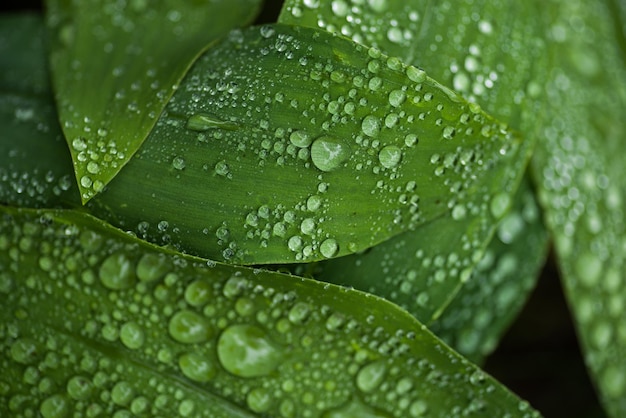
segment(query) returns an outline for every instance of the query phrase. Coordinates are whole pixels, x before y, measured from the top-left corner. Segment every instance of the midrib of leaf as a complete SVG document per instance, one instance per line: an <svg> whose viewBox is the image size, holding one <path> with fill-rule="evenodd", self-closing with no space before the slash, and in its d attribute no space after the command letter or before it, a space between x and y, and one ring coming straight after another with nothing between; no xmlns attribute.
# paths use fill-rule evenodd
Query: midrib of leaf
<svg viewBox="0 0 626 418"><path fill-rule="evenodd" d="M0 360L11 381L0 379L7 402L0 403L1 413L45 413L54 404L62 411L99 409L108 414L131 407L138 398L149 408L146 413L181 417L192 409L194 416L233 416L219 407L232 404L254 416L279 416L289 410L313 417L331 417L351 410L359 416L402 417L427 411L430 416L454 416L478 411L494 416L530 417L539 415L496 382L436 340L434 336L408 314L380 298L318 282L264 271L230 266L181 255L149 245L90 216L71 211L37 211L2 207L0 230L0 298L5 309L1 311L0 346L8 355ZM184 355L195 355L195 368L180 364ZM51 388L38 382L47 378L61 383ZM177 317L185 312L190 329ZM81 391L70 381L82 378ZM233 351L220 348L227 340ZM219 399L216 405L206 399ZM255 351L249 358L245 350Z"/></svg>
<svg viewBox="0 0 626 418"><path fill-rule="evenodd" d="M137 1L126 4L99 0L48 0L46 20L49 29L50 57L52 76L60 121L73 158L76 179L83 204L101 191L132 157L153 127L176 87L196 57L211 43L234 27L244 25L254 17L260 2L256 0L220 1L189 1L171 0L153 3Z"/></svg>

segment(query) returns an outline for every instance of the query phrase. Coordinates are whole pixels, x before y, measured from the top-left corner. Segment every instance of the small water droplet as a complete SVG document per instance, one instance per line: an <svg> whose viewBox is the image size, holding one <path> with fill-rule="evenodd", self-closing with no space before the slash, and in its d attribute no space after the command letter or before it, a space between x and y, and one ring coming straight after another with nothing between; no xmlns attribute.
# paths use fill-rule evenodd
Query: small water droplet
<svg viewBox="0 0 626 418"><path fill-rule="evenodd" d="M215 129L234 130L238 129L238 125L232 122L220 120L220 119L214 116L204 113L200 113L190 116L186 125L187 129L200 132L206 131L210 129Z"/></svg>
<svg viewBox="0 0 626 418"><path fill-rule="evenodd" d="M493 218L499 219L503 217L508 211L511 205L511 198L509 194L505 193L497 193L492 199L490 204L490 208L491 214L495 217Z"/></svg>
<svg viewBox="0 0 626 418"><path fill-rule="evenodd" d="M295 131L290 134L289 140L292 144L297 147L302 148L308 147L313 141L313 137L304 131Z"/></svg>
<svg viewBox="0 0 626 418"><path fill-rule="evenodd" d="M123 344L127 347L131 349L136 349L140 348L143 344L145 340L145 335L143 330L141 326L135 322L128 322L121 326L120 335L120 339Z"/></svg>
<svg viewBox="0 0 626 418"><path fill-rule="evenodd" d="M177 156L173 158L172 163L172 167L177 170L181 170L185 169L186 165L184 158L180 156Z"/></svg>
<svg viewBox="0 0 626 418"><path fill-rule="evenodd" d="M409 66L406 70L406 74L408 78L412 81L419 83L421 83L425 81L427 77L427 76L426 72L413 66Z"/></svg>

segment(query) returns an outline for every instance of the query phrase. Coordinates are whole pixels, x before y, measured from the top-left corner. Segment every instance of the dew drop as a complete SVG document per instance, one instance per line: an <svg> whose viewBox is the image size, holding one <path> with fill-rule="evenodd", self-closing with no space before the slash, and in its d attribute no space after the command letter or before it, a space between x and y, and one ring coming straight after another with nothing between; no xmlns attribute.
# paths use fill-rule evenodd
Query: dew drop
<svg viewBox="0 0 626 418"><path fill-rule="evenodd" d="M69 404L67 400L63 395L55 394L45 399L41 404L39 409L41 414L43 418L64 418L68 416L70 412L70 408Z"/></svg>
<svg viewBox="0 0 626 418"><path fill-rule="evenodd" d="M292 236L288 241L288 248L292 251L296 252L301 250L303 245L303 242L301 237L296 235L297 236Z"/></svg>
<svg viewBox="0 0 626 418"><path fill-rule="evenodd" d="M350 150L348 146L339 140L328 136L322 136L314 141L311 147L311 159L313 163L319 170L327 172L337 169L340 165L348 159L350 155Z"/></svg>
<svg viewBox="0 0 626 418"><path fill-rule="evenodd" d="M426 80L427 76L426 72L413 66L409 66L406 70L406 74L408 78L412 81L419 83L423 82Z"/></svg>
<svg viewBox="0 0 626 418"><path fill-rule="evenodd" d="M27 338L23 338L15 341L11 346L10 352L13 360L18 363L23 364L29 364L35 361L38 355L37 344L32 340Z"/></svg>
<svg viewBox="0 0 626 418"><path fill-rule="evenodd" d="M186 165L184 158L180 156L177 156L173 158L172 163L172 167L175 169L180 171L181 170L185 169Z"/></svg>
<svg viewBox="0 0 626 418"><path fill-rule="evenodd" d="M602 275L603 266L601 260L596 256L590 253L584 253L576 259L574 267L578 277L581 283L589 287L593 287L598 284Z"/></svg>
<svg viewBox="0 0 626 418"><path fill-rule="evenodd" d="M93 385L90 380L83 376L74 376L68 381L66 389L68 394L72 399L77 400L84 400L88 399L91 395L93 391Z"/></svg>
<svg viewBox="0 0 626 418"><path fill-rule="evenodd" d="M111 392L111 400L116 404L122 406L128 405L134 397L134 391L132 387L127 381L121 381L116 383Z"/></svg>
<svg viewBox="0 0 626 418"><path fill-rule="evenodd" d="M306 204L308 212L309 211L314 212L318 210L321 207L322 203L322 198L317 195L313 195L308 198Z"/></svg>
<svg viewBox="0 0 626 418"><path fill-rule="evenodd" d="M99 277L103 285L109 289L114 290L120 290L130 288L134 283L135 277L132 264L125 254L121 253L117 253L111 255L106 258L100 267L99 272Z"/></svg>
<svg viewBox="0 0 626 418"><path fill-rule="evenodd" d="M379 360L368 364L361 368L357 374L356 379L356 385L362 392L368 393L376 389L384 380L386 369L385 361Z"/></svg>
<svg viewBox="0 0 626 418"><path fill-rule="evenodd" d="M399 163L401 161L402 155L400 148L394 145L388 145L381 149L378 155L380 164L384 167L390 169L396 167Z"/></svg>
<svg viewBox="0 0 626 418"><path fill-rule="evenodd" d="M242 325L229 326L222 333L219 339L217 347L217 352L219 360L223 367L230 373L236 376L245 377L256 377L268 375L284 360L284 354L274 342L270 340L264 331L258 327L251 325Z"/></svg>
<svg viewBox="0 0 626 418"><path fill-rule="evenodd" d="M365 404L357 398L351 400L347 403L337 408L326 411L322 414L322 418L352 418L356 417L361 418L391 418L391 415L385 412Z"/></svg>
<svg viewBox="0 0 626 418"><path fill-rule="evenodd" d="M191 380L202 383L209 381L217 374L217 370L214 364L204 356L194 352L183 354L179 359L179 366L183 374Z"/></svg>
<svg viewBox="0 0 626 418"><path fill-rule="evenodd" d="M364 134L371 137L376 137L380 131L381 125L380 119L372 115L368 115L363 119L361 127Z"/></svg>
<svg viewBox="0 0 626 418"><path fill-rule="evenodd" d="M302 148L308 147L312 143L313 139L311 135L303 131L295 131L290 134L289 140L292 144L297 147Z"/></svg>
<svg viewBox="0 0 626 418"><path fill-rule="evenodd" d="M124 345L130 349L136 349L140 348L143 344L145 340L145 335L143 330L141 326L135 322L128 322L121 326L120 335L120 340Z"/></svg>
<svg viewBox="0 0 626 418"><path fill-rule="evenodd" d="M511 205L511 197L506 193L497 193L492 199L490 203L490 210L492 215L497 219L499 219L506 214L509 209Z"/></svg>
<svg viewBox="0 0 626 418"><path fill-rule="evenodd" d="M331 238L324 240L320 245L320 251L321 253L325 258L329 258L333 257L337 254L339 250L339 246L336 240Z"/></svg>
<svg viewBox="0 0 626 418"><path fill-rule="evenodd" d="M406 99L406 93L402 90L398 89L390 92L388 98L390 105L395 106L393 107L398 107L402 105Z"/></svg>
<svg viewBox="0 0 626 418"><path fill-rule="evenodd" d="M248 406L253 412L260 413L267 412L270 408L272 403L272 399L269 393L266 389L262 388L255 388L248 393L246 397L246 402Z"/></svg>
<svg viewBox="0 0 626 418"><path fill-rule="evenodd" d="M158 280L166 274L168 270L166 258L158 254L146 253L140 259L136 268L136 273L139 280L147 282Z"/></svg>
<svg viewBox="0 0 626 418"><path fill-rule="evenodd" d="M211 115L203 113L198 113L200 114L195 114L190 117L189 118L186 125L187 129L199 132L208 131L206 130L218 128L216 129L234 130L238 128L237 124L230 122L221 120Z"/></svg>
<svg viewBox="0 0 626 418"><path fill-rule="evenodd" d="M213 295L212 289L211 285L207 282L202 280L196 280L188 285L185 291L184 295L185 301L191 305L196 307L201 306L207 303L212 299Z"/></svg>
<svg viewBox="0 0 626 418"><path fill-rule="evenodd" d="M199 343L207 341L213 334L213 330L206 318L190 310L182 310L173 315L169 322L168 330L172 338L179 342L189 344Z"/></svg>

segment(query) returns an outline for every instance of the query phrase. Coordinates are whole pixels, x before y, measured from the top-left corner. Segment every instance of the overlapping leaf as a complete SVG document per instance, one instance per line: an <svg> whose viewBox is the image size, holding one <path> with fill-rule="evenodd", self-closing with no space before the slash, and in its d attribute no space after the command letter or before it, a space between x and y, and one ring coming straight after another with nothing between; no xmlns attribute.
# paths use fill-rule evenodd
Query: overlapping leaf
<svg viewBox="0 0 626 418"><path fill-rule="evenodd" d="M472 101L478 102L489 112L523 132L532 143L537 136L536 125L538 113L536 72L543 71L542 45L532 3L480 1L434 3L420 0L397 2L304 1L290 0L285 3L280 18L283 22L319 27L349 36L356 41L377 47L419 66ZM446 216L420 227L417 231L403 234L363 254L321 263L316 277L336 283L345 284L383 296L403 306L427 324L442 313L462 283L467 281L489 244L488 254L500 251L498 241L490 243L499 219L508 212L527 160L521 155L506 175L497 174L485 181L471 200L450 207ZM527 272L517 270L506 279L512 284L527 280ZM528 259L529 270L538 270L544 257ZM475 300L474 284L469 284L468 295L460 295ZM541 230L543 226L539 218L534 218L533 229ZM501 327L494 327L494 336L501 333ZM519 257L525 256L525 249L519 248ZM523 286L527 292L533 286ZM526 299L520 294L519 301Z"/></svg>
<svg viewBox="0 0 626 418"><path fill-rule="evenodd" d="M254 263L286 263L327 258L360 251L449 211L451 207L478 192L485 178L504 177L524 158L526 148L521 141L480 110L425 75L423 71L324 31L278 25L233 32L227 41L215 46L196 62L138 154L91 208L95 213L156 242L169 242L188 252L233 262Z"/></svg>
<svg viewBox="0 0 626 418"><path fill-rule="evenodd" d="M543 128L544 137L533 160L533 170L538 182L540 202L545 206L547 223L554 237L565 289L576 320L583 345L586 362L593 374L602 399L610 416L619 417L626 415L626 326L624 321L626 301L625 284L626 226L623 205L626 196L625 183L624 140L626 133L623 117L626 107L626 72L615 26L610 24L612 18L605 2L553 1L544 9L546 37L550 41L548 50L552 68L547 85L546 122Z"/></svg>
<svg viewBox="0 0 626 418"><path fill-rule="evenodd" d="M538 414L492 379L442 344L412 317L386 301L358 292L280 274L219 264L158 249L86 215L67 211L38 211L2 208L0 228L0 319L0 346L5 354L0 361L0 411L5 415L64 416L74 414L231 417L235 416L384 417L431 416L450 417L474 415L530 417Z"/></svg>
<svg viewBox="0 0 626 418"><path fill-rule="evenodd" d="M67 202L79 202L78 193L73 177L71 158L56 118L56 114L48 80L47 68L43 45L43 26L41 17L32 15L0 16L0 127L0 202L18 206L57 206Z"/></svg>
<svg viewBox="0 0 626 418"><path fill-rule="evenodd" d="M73 159L76 177L84 203L100 192L128 161L144 141L179 82L195 58L209 44L233 28L245 24L253 18L260 3L258 0L198 1L167 0L156 2L137 0L126 2L113 2L101 0L48 0L47 5L47 24L50 29L50 58L59 116Z"/></svg>
<svg viewBox="0 0 626 418"><path fill-rule="evenodd" d="M547 233L541 221L541 215L529 182L525 180L519 189L513 204L513 210L504 217L499 223L496 235L489 245L469 280L465 284L457 296L435 322L429 325L429 329L464 356L478 364L497 347L500 338L523 306L529 293L534 286L548 251Z"/></svg>

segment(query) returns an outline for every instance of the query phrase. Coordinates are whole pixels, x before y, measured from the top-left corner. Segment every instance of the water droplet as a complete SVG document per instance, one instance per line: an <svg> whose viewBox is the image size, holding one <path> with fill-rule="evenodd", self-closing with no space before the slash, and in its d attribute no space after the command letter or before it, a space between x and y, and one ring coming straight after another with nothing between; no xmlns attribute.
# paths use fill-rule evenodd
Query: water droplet
<svg viewBox="0 0 626 418"><path fill-rule="evenodd" d="M453 138L456 133L455 127L447 126L443 129L443 137L448 140Z"/></svg>
<svg viewBox="0 0 626 418"><path fill-rule="evenodd" d="M406 99L406 93L402 90L398 89L390 92L388 98L390 105L397 107L402 105Z"/></svg>
<svg viewBox="0 0 626 418"><path fill-rule="evenodd" d="M218 342L217 351L219 360L223 367L230 373L236 376L245 377L255 377L264 376L270 374L278 365L284 361L284 354L274 342L270 340L264 331L258 327L251 325L234 325L225 329L221 335Z"/></svg>
<svg viewBox="0 0 626 418"><path fill-rule="evenodd" d="M230 172L230 168L226 161L222 160L216 163L214 167L214 170L217 175L225 177L229 176Z"/></svg>
<svg viewBox="0 0 626 418"><path fill-rule="evenodd" d="M26 338L22 338L15 341L11 346L10 350L12 359L16 362L22 364L29 364L33 362L37 359L38 355L37 345L33 340Z"/></svg>
<svg viewBox="0 0 626 418"><path fill-rule="evenodd" d="M68 381L67 386L67 392L70 397L75 400L84 400L88 399L91 395L93 391L93 385L90 380L83 376L74 376Z"/></svg>
<svg viewBox="0 0 626 418"><path fill-rule="evenodd" d="M288 317L291 322L295 324L300 324L306 319L310 312L310 306L303 302L298 302L291 308L288 314Z"/></svg>
<svg viewBox="0 0 626 418"><path fill-rule="evenodd" d="M575 268L579 281L583 284L589 287L593 287L598 284L602 275L603 265L601 260L596 256L590 253L584 253L575 260Z"/></svg>
<svg viewBox="0 0 626 418"><path fill-rule="evenodd" d="M197 307L201 306L207 303L212 299L213 295L212 288L210 284L206 281L202 280L196 280L188 285L184 293L185 301L191 305Z"/></svg>
<svg viewBox="0 0 626 418"><path fill-rule="evenodd" d="M425 81L427 77L427 76L426 72L413 66L409 66L406 70L406 74L408 78L412 81L419 83L421 83Z"/></svg>
<svg viewBox="0 0 626 418"><path fill-rule="evenodd" d="M120 339L123 344L127 347L131 349L136 349L140 348L143 344L145 340L145 335L143 330L141 326L135 322L127 322L121 327L120 334Z"/></svg>
<svg viewBox="0 0 626 418"><path fill-rule="evenodd" d="M326 136L322 136L314 141L311 147L311 159L313 163L319 170L328 172L336 169L345 161L350 157L350 150L348 146L340 140Z"/></svg>
<svg viewBox="0 0 626 418"><path fill-rule="evenodd" d="M344 17L348 14L350 9L348 5L345 1L341 0L333 0L331 6L332 10L334 14L340 17Z"/></svg>
<svg viewBox="0 0 626 418"><path fill-rule="evenodd" d="M303 242L301 237L296 235L297 236L292 236L288 241L288 248L292 251L296 252L301 250L303 245Z"/></svg>
<svg viewBox="0 0 626 418"><path fill-rule="evenodd" d="M41 414L43 418L64 418L68 416L70 412L70 408L69 404L67 400L63 395L55 394L45 399L41 404L39 409Z"/></svg>
<svg viewBox="0 0 626 418"><path fill-rule="evenodd" d="M262 37L267 39L268 38L272 37L275 33L275 31L273 27L268 25L264 26L263 25L260 29L260 33Z"/></svg>
<svg viewBox="0 0 626 418"><path fill-rule="evenodd" d="M308 147L313 142L313 137L306 132L302 131L295 131L290 134L289 140L292 144L297 147L302 148Z"/></svg>
<svg viewBox="0 0 626 418"><path fill-rule="evenodd" d="M130 403L134 396L134 389L129 383L124 381L119 381L121 382L116 383L111 392L111 399L116 405L124 406Z"/></svg>
<svg viewBox="0 0 626 418"><path fill-rule="evenodd" d="M166 258L159 254L147 253L140 258L136 268L136 273L139 280L146 282L157 280L164 276L168 270L168 264Z"/></svg>
<svg viewBox="0 0 626 418"><path fill-rule="evenodd" d="M308 198L306 203L307 207L307 210L313 212L317 211L321 206L322 204L322 198L317 195L313 195Z"/></svg>
<svg viewBox="0 0 626 418"><path fill-rule="evenodd" d="M335 256L338 252L339 250L339 246L336 240L331 238L324 240L320 245L320 251L322 255L326 258L330 258Z"/></svg>
<svg viewBox="0 0 626 418"><path fill-rule="evenodd" d="M172 163L172 167L177 170L183 170L186 166L186 164L184 158L180 156L177 156L173 158Z"/></svg>
<svg viewBox="0 0 626 418"><path fill-rule="evenodd" d="M262 413L268 411L272 403L272 399L269 393L266 389L262 388L256 388L251 390L246 397L246 402L248 406L253 412Z"/></svg>
<svg viewBox="0 0 626 418"><path fill-rule="evenodd" d="M195 114L190 117L189 118L186 125L187 129L200 132L206 131L210 129L216 129L235 130L239 127L235 123L221 120L218 118L208 114L204 113L198 113L200 114Z"/></svg>
<svg viewBox="0 0 626 418"><path fill-rule="evenodd" d="M211 361L205 357L197 353L184 353L179 359L179 366L183 374L191 380L202 383L209 381L216 375L217 369Z"/></svg>
<svg viewBox="0 0 626 418"><path fill-rule="evenodd" d="M399 163L401 161L402 155L401 149L394 145L388 145L381 149L378 156L380 164L384 167L390 169L396 167Z"/></svg>
<svg viewBox="0 0 626 418"><path fill-rule="evenodd" d="M305 218L302 222L300 226L300 229L303 234L312 235L314 234L315 230L315 220L312 218Z"/></svg>
<svg viewBox="0 0 626 418"><path fill-rule="evenodd" d="M366 393L373 391L384 381L386 370L386 366L384 360L379 360L368 364L360 369L356 377L356 384L359 389L360 390Z"/></svg>
<svg viewBox="0 0 626 418"><path fill-rule="evenodd" d="M499 219L506 214L509 209L511 205L511 197L506 193L497 193L492 199L490 205L490 210L492 215L497 219Z"/></svg>
<svg viewBox="0 0 626 418"><path fill-rule="evenodd" d="M369 5L372 10L378 13L382 13L383 12L387 9L388 5L387 0L368 0Z"/></svg>
<svg viewBox="0 0 626 418"><path fill-rule="evenodd" d="M380 119L372 115L368 115L363 119L361 127L364 134L371 137L376 137L380 131L381 125Z"/></svg>
<svg viewBox="0 0 626 418"><path fill-rule="evenodd" d="M106 258L100 267L99 272L99 277L103 285L109 289L114 290L120 290L129 288L134 284L135 278L132 264L125 254L121 253L115 253Z"/></svg>
<svg viewBox="0 0 626 418"><path fill-rule="evenodd" d="M169 322L168 330L172 338L179 342L189 344L199 343L207 341L213 334L213 330L206 318L190 310L182 310L173 315Z"/></svg>

